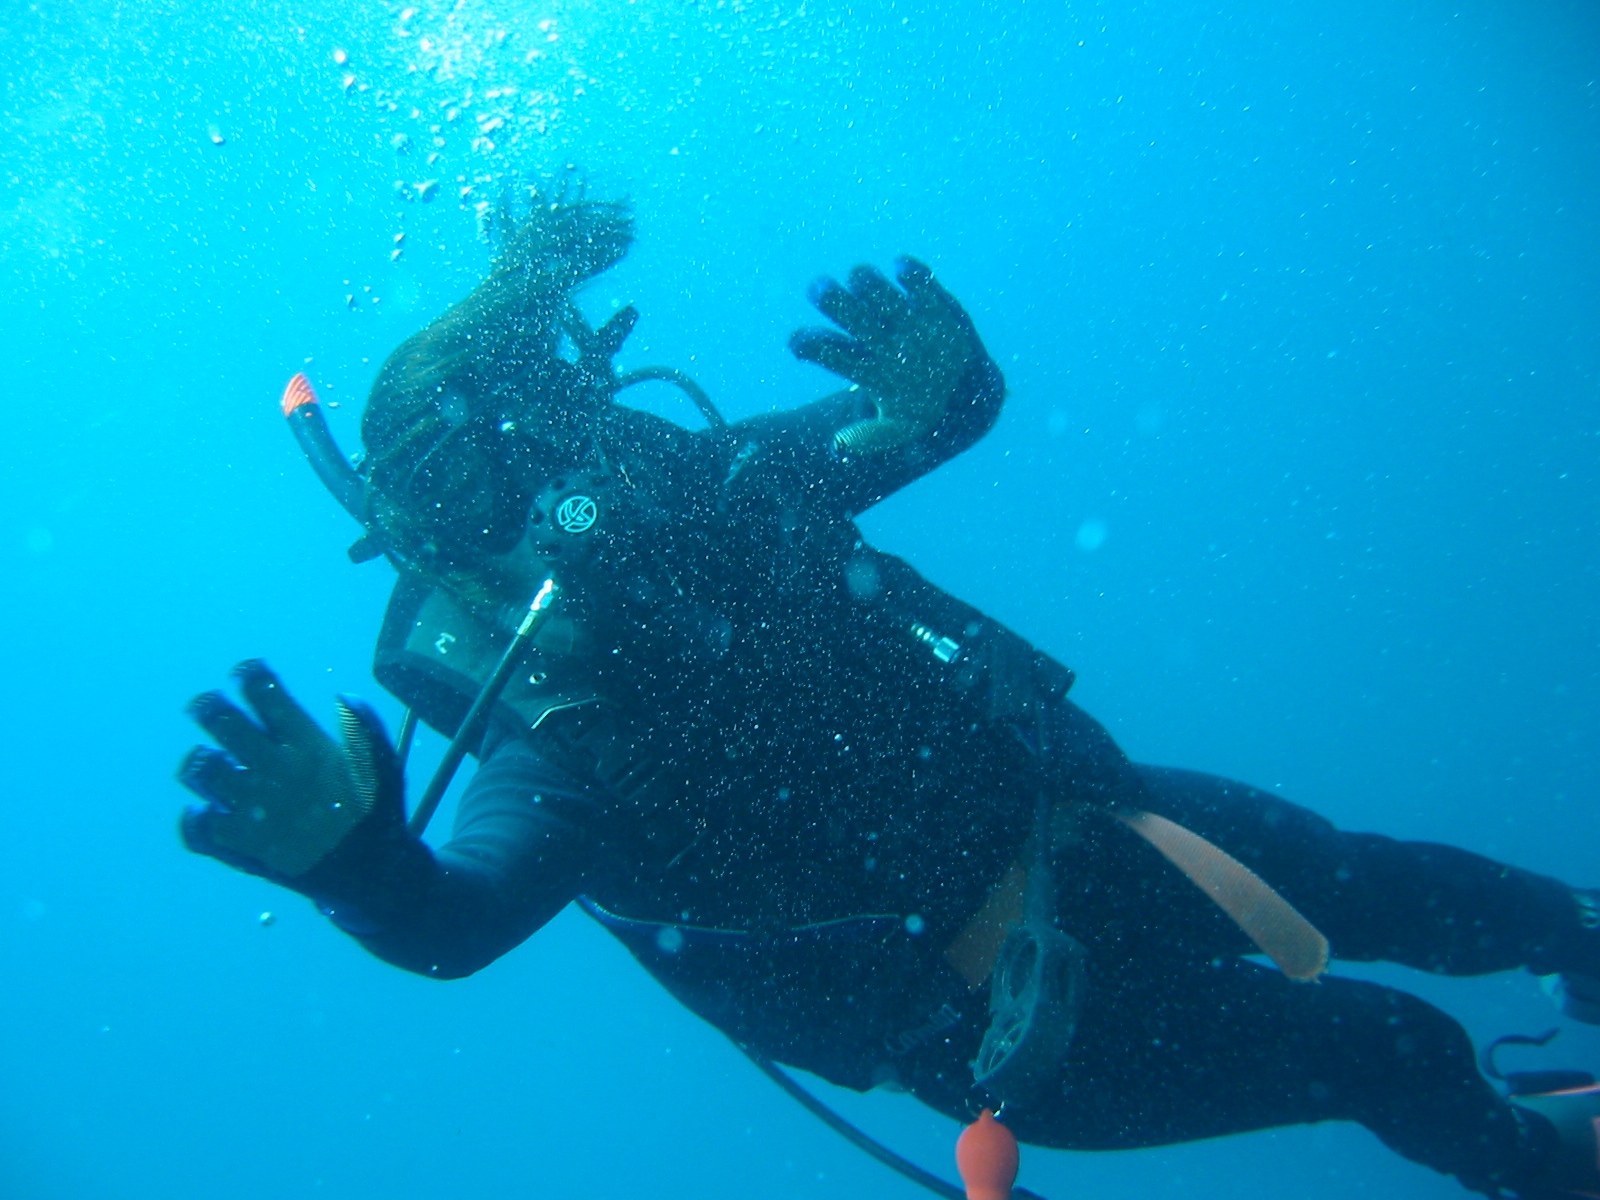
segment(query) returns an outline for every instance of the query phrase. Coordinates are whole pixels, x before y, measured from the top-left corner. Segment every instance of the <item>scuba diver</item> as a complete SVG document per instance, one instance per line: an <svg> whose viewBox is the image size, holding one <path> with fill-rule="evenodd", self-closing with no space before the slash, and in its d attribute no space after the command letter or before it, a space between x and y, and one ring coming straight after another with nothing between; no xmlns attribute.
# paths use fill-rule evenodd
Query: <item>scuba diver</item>
<svg viewBox="0 0 1600 1200"><path fill-rule="evenodd" d="M1005 383L966 312L919 261L900 259L894 280L868 266L814 285L809 298L833 326L796 332L789 347L850 385L810 405L726 424L692 382L663 367L619 374L611 362L638 317L630 306L594 330L572 302L577 288L624 257L634 236L629 208L563 189L501 214L493 269L468 297L393 351L371 387L357 466L337 454L305 378L292 382L283 409L324 480L365 530L351 558L388 557L400 574L379 635L374 676L409 708L397 749L370 707L340 698L335 742L258 659L235 671L244 707L213 690L189 709L213 742L187 755L179 780L200 798L180 823L187 847L299 892L378 958L427 977L457 979L489 966L574 901L613 934L670 993L749 1052L855 1090L891 1086L960 1121L1003 1103L1003 1124L1025 1143L1081 1151L1145 1147L1326 1119L1360 1122L1394 1150L1487 1195L1537 1200L1599 1192L1597 1087L1582 1072L1546 1072L1491 1085L1459 1023L1410 993L1323 973L1330 956L1467 976L1521 968L1560 979L1569 1016L1600 1024L1600 895L1452 847L1340 831L1317 815L1239 782L1129 761L1102 726L1069 698L1072 671L864 540L856 516L975 443L998 419ZM417 718L452 739L445 765L408 821L402 760ZM679 381L709 421L694 431L616 401L641 379ZM478 758L445 845L419 836L462 755Z"/></svg>

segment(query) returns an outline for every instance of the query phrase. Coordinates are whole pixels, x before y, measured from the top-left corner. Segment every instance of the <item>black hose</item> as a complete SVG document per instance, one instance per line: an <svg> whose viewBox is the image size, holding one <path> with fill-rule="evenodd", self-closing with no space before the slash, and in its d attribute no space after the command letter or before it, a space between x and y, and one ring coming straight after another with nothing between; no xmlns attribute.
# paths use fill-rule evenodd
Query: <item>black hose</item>
<svg viewBox="0 0 1600 1200"><path fill-rule="evenodd" d="M617 377L614 391L619 392L629 387L648 381L659 381L672 383L687 395L712 427L725 427L727 423L707 393L688 375L671 367L661 366L645 366L621 373Z"/></svg>
<svg viewBox="0 0 1600 1200"><path fill-rule="evenodd" d="M736 1042L736 1046L758 1069L806 1109L858 1148L912 1182L948 1200L967 1200L964 1189L948 1182L880 1143L834 1111L803 1087L779 1065L751 1048ZM1013 1187L1012 1200L1045 1200L1037 1194L1025 1188Z"/></svg>
<svg viewBox="0 0 1600 1200"><path fill-rule="evenodd" d="M407 707L396 740L395 750L401 771L405 768L414 739L418 720L415 708Z"/></svg>
<svg viewBox="0 0 1600 1200"><path fill-rule="evenodd" d="M553 579L546 579L534 597L521 623L494 670L477 695L446 750L440 763L407 823L408 834L420 838L431 820L463 759L482 737L484 720L503 691L520 662L524 649L547 613L556 590Z"/></svg>

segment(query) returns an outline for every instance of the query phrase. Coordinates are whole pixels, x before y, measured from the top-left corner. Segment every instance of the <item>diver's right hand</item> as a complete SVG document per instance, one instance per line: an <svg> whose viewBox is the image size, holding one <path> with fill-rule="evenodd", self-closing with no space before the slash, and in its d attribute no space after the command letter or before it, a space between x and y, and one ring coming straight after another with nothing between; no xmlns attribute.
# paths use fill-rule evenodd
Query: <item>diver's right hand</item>
<svg viewBox="0 0 1600 1200"><path fill-rule="evenodd" d="M198 745L186 756L177 774L180 782L205 802L188 808L181 821L181 832L187 847L244 870L291 884L318 864L368 817L403 825L403 770L376 713L360 702L338 698L338 713L344 738L342 748L288 695L275 675L260 660L250 660L234 669L240 690L257 719L253 719L219 692L207 692L190 703L188 712L222 749Z"/></svg>

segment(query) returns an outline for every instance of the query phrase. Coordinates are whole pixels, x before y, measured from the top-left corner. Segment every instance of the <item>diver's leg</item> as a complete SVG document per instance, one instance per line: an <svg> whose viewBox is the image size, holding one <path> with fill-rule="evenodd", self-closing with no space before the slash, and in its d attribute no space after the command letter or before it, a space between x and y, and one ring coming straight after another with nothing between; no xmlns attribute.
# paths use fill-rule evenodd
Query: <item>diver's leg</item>
<svg viewBox="0 0 1600 1200"><path fill-rule="evenodd" d="M1592 893L1575 890L1552 878L1505 865L1455 847L1340 831L1316 814L1243 784L1195 772L1141 766L1148 807L1209 839L1251 867L1326 934L1335 957L1361 961L1388 960L1441 974L1468 975L1525 967L1541 974L1568 972L1600 976L1600 931L1595 930Z"/></svg>
<svg viewBox="0 0 1600 1200"><path fill-rule="evenodd" d="M1022 1140L1065 1148L1119 1149L1172 1143L1337 1118L1362 1123L1395 1151L1493 1195L1497 1186L1516 1190L1538 1177L1553 1141L1552 1132L1520 1118L1479 1075L1468 1036L1450 1017L1409 994L1373 984L1334 977L1313 985L1294 983L1272 969L1233 958L1175 970L1091 969L1091 994L1069 1056L1064 1100L1045 1110L1017 1109L1006 1118Z"/></svg>

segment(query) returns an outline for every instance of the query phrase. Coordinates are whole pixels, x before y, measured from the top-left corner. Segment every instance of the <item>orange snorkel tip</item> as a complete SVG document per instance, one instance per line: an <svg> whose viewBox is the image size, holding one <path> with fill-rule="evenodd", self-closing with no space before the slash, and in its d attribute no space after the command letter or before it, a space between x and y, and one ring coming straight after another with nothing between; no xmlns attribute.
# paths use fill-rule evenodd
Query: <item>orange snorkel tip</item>
<svg viewBox="0 0 1600 1200"><path fill-rule="evenodd" d="M280 409L304 455L321 481L344 510L365 528L368 524L364 493L364 482L334 440L317 397L304 373L297 373L289 381L282 395ZM367 538L360 543L373 551L364 557L373 557L382 552Z"/></svg>
<svg viewBox="0 0 1600 1200"><path fill-rule="evenodd" d="M303 405L315 405L319 403L307 377L304 373L297 373L289 381L283 394L280 405L283 416L288 417Z"/></svg>

